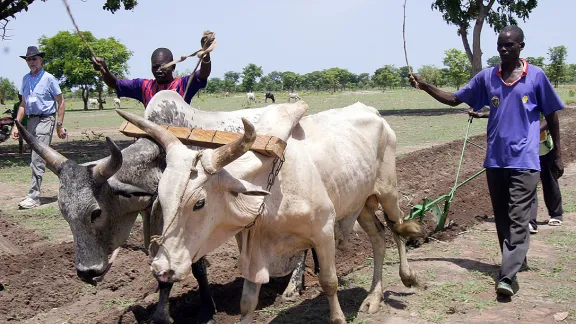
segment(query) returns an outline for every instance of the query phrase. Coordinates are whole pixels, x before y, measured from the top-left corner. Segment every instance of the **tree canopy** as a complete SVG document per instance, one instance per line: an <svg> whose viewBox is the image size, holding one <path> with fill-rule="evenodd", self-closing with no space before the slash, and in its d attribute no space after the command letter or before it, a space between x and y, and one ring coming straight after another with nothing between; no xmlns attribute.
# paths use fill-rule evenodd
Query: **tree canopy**
<svg viewBox="0 0 576 324"><path fill-rule="evenodd" d="M10 19L15 19L17 14L23 11L28 11L29 6L35 2L40 2L33 0L0 0L0 40L9 37L6 33L6 26ZM123 7L126 10L131 10L138 5L137 0L105 0L103 7L103 9L114 13ZM48 0L39 0L45 2Z"/></svg>
<svg viewBox="0 0 576 324"><path fill-rule="evenodd" d="M506 25L517 25L517 18L525 21L529 16L532 11L537 5L538 0L434 0L431 6L432 10L437 10L442 13L443 19L450 25L455 25L457 28L457 33L462 39L465 52L472 66L471 72L473 76L482 69L481 32L485 21L493 28L495 32L500 32ZM473 24L473 31L472 48L470 45L468 37L470 28Z"/></svg>
<svg viewBox="0 0 576 324"><path fill-rule="evenodd" d="M62 86L69 89L77 87L81 88L86 110L90 90L96 90L101 98L101 96L104 85L99 72L94 70L90 60L91 54L85 45L77 34L66 31L60 31L54 36L50 37L42 36L38 41L40 45L40 49L46 52L44 60L44 68L60 80ZM129 67L127 63L132 54L126 47L113 37L97 39L88 30L82 33L87 41L92 47L99 57L103 57L110 71L116 76L121 78L125 76L128 72Z"/></svg>

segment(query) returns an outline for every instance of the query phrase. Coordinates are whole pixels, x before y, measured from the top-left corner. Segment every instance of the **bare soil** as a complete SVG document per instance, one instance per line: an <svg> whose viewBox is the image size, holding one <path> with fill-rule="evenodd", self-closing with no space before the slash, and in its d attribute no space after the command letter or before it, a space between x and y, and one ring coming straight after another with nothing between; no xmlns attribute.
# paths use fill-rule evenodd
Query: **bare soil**
<svg viewBox="0 0 576 324"><path fill-rule="evenodd" d="M130 238L121 251L116 262L102 283L96 287L86 285L76 278L73 246L70 238L53 241L35 231L29 230L14 221L15 209L0 207L0 296L0 323L144 323L156 307L155 281L149 273L148 258L142 250L141 224L137 223ZM468 232L485 234L493 228L491 207L484 174L458 189L450 209L450 227L432 238L412 243L418 247L408 252L414 266L433 289L443 283L466 278L467 271L472 271L477 285L491 285L475 273L493 273L499 260L498 248L488 249L482 242L497 243L494 233L486 237L468 236ZM366 283L365 274L370 271L371 248L365 233L356 233L346 249L337 253L337 270L342 283L339 295L342 307L351 321L362 321L378 323L429 322L462 322L477 323L504 320L512 322L526 317L519 316L507 318L512 308L507 311L487 302L482 310L457 306L453 309L441 309L442 317L431 314L425 309L435 310L426 294L402 287L398 277L396 261L391 260L386 264L390 271L388 289L384 295L383 310L371 316L360 315L358 309L370 286L356 282ZM463 142L459 140L402 155L397 160L399 190L402 196L402 208L406 214L413 205L421 203L424 197L434 198L448 193L453 185ZM311 268L313 263L309 256L306 278L307 289L297 301L284 301L280 296L289 278L277 278L262 287L256 322L290 323L327 322L328 306ZM235 323L239 318L239 306L242 284L236 265L237 246L231 241L209 254L209 276L218 312L215 316L217 323ZM196 281L191 277L176 285L171 295L171 315L177 323L195 323L199 302ZM76 160L90 160L108 155L108 151L102 140L83 143L72 142L56 144L56 149ZM576 128L571 127L576 120L576 109L570 108L561 113L564 161L566 165L574 161ZM481 169L485 151L470 145L465 154L460 179L464 180ZM19 156L5 146L0 146L0 155L24 166L30 155ZM0 188L0 195L5 195L4 203L14 203L21 188ZM524 309L540 303L541 296L525 297L527 301L513 304ZM545 319L564 308L546 304ZM474 298L493 300L493 292L481 290ZM425 228L429 233L435 225L428 216L425 221ZM474 143L485 146L484 135L471 138ZM541 242L541 250L533 249L545 256L548 252ZM445 302L460 305L466 303L457 299ZM537 278L550 285L555 283L549 278ZM576 230L569 222L564 230ZM397 255L395 248L388 251L389 256ZM123 141L120 146L130 145L130 141ZM572 289L576 290L576 282L572 282ZM568 320L575 316L571 310ZM54 202L56 196L46 198ZM434 244L423 244L431 239ZM52 184L53 193L57 184Z"/></svg>

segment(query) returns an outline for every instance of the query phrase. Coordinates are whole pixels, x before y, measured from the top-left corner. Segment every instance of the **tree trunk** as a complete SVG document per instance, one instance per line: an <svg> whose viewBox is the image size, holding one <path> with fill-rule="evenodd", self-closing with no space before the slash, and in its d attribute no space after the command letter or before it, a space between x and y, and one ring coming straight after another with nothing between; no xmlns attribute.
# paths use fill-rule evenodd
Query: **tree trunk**
<svg viewBox="0 0 576 324"><path fill-rule="evenodd" d="M485 19L495 1L496 0L491 0L485 7L482 0L477 0L478 10L478 14L475 25L473 31L473 48L471 64L472 68L471 75L472 73L472 77L482 70L482 62L481 39L481 33Z"/></svg>
<svg viewBox="0 0 576 324"><path fill-rule="evenodd" d="M82 91L82 99L84 103L84 110L87 111L88 109L88 92L86 88L85 87L81 87Z"/></svg>
<svg viewBox="0 0 576 324"><path fill-rule="evenodd" d="M98 100L99 110L103 110L102 95L103 90L100 87L98 90Z"/></svg>
<svg viewBox="0 0 576 324"><path fill-rule="evenodd" d="M471 64L472 64L473 60L473 54L470 48L468 37L468 32L463 24L460 27L460 35L462 39L463 45L463 46Z"/></svg>

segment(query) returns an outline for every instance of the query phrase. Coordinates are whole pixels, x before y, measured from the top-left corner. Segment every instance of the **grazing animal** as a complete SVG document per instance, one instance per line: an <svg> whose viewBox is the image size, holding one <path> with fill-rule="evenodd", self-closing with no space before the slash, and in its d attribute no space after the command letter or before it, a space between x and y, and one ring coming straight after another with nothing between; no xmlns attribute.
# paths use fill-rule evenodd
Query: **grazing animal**
<svg viewBox="0 0 576 324"><path fill-rule="evenodd" d="M109 157L79 165L63 156L52 148L37 142L21 125L16 124L23 138L47 163L47 167L59 176L60 188L58 199L61 212L69 224L75 243L75 265L78 277L85 282L95 285L102 280L110 268L109 255L126 241L139 212L143 217L143 231L145 237L161 234L162 224L152 210L159 181L166 165L165 158L159 146L150 139L142 138L120 151L113 141L106 138L112 153ZM241 130L241 115L255 122L265 108L251 109L229 112L209 112L193 109L184 102L181 96L172 91L160 91L150 102L145 111L145 117L159 124L187 127L195 127L234 132ZM192 265L192 271L199 284L201 299L201 317L206 321L211 320L214 312L214 305L211 298L204 261L201 259ZM169 323L169 295L173 283L159 282L160 294L158 305L152 317L155 323ZM302 287L301 279L304 269L304 263L300 261L294 266L293 285L285 290L284 295L289 297L297 293ZM143 243L147 249L149 242ZM155 251L150 251L153 256Z"/></svg>
<svg viewBox="0 0 576 324"><path fill-rule="evenodd" d="M235 235L240 249L238 269L245 279L240 308L242 323L252 323L261 284L269 282L269 276L286 274L290 269L275 261L292 258L298 252L312 247L316 249L319 265L319 283L328 297L331 323L346 323L337 296L338 283L335 264L335 238L341 243L345 241L356 219L371 240L374 255L372 285L368 295L361 305L361 310L373 313L378 310L383 295L382 278L382 267L385 251L384 226L375 214L381 208L398 248L400 260L400 277L406 286L417 285L416 275L409 267L403 238L420 235L420 228L417 222L404 222L399 206L395 164L396 135L375 108L359 103L340 109L334 109L303 117L308 107L303 101L298 103L272 106L263 112L255 127L244 118L244 135L235 141L219 148L200 151L186 147L171 133L150 121L123 111L117 112L153 137L166 151L166 168L158 185L158 198L162 206L163 224L161 243L151 265L152 272L160 282L175 282L184 279L190 271L188 265L219 246ZM256 133L275 136L287 141L285 159L272 187L266 191L269 175L274 173L275 159L249 151L256 138Z"/></svg>
<svg viewBox="0 0 576 324"><path fill-rule="evenodd" d="M93 108L96 108L98 104L98 100L93 98L89 98L88 101L88 105Z"/></svg>
<svg viewBox="0 0 576 324"><path fill-rule="evenodd" d="M114 98L114 105L116 108L120 108L120 106L121 102L119 98Z"/></svg>
<svg viewBox="0 0 576 324"><path fill-rule="evenodd" d="M248 104L249 104L253 101L255 104L256 102L256 97L254 93L250 92L249 92L245 94L247 95L246 96Z"/></svg>
<svg viewBox="0 0 576 324"><path fill-rule="evenodd" d="M288 97L289 101L289 103L291 99L295 99L293 100L297 101L301 100L301 97L296 93L290 92L292 93L289 93Z"/></svg>
<svg viewBox="0 0 576 324"><path fill-rule="evenodd" d="M270 92L267 92L265 95L265 101L266 103L268 99L271 99L274 104L275 102L274 94Z"/></svg>

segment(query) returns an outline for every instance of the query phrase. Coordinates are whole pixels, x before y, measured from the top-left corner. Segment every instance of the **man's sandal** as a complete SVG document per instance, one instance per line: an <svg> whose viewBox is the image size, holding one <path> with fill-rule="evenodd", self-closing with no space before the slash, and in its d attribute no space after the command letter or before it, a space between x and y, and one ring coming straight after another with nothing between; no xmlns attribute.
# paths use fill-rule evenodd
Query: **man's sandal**
<svg viewBox="0 0 576 324"><path fill-rule="evenodd" d="M552 218L552 219L549 220L548 223L549 226L560 226L562 225L562 221L561 220Z"/></svg>

